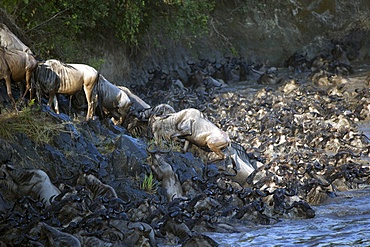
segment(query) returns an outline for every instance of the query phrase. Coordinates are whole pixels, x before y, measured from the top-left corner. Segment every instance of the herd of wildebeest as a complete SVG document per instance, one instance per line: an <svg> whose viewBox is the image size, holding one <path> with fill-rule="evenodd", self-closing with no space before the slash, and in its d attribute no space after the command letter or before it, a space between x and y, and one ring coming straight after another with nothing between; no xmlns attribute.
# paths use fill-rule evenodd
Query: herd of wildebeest
<svg viewBox="0 0 370 247"><path fill-rule="evenodd" d="M12 82L25 82L25 90L21 93L20 101L29 94L30 100L35 96L40 104L47 98L47 104L59 115L58 95L73 96L83 90L87 106L86 121L95 118L111 118L116 125L123 125L132 136L145 136L149 141L147 151L152 160L151 168L163 187L169 207L165 210L155 204L135 205L139 210L152 212L148 216L144 212L131 214L131 219L116 221L113 215L108 227L116 229L113 237L98 231L75 237L44 222L37 229L50 238L40 241L28 235L28 244L80 246L85 237L84 245L88 246L86 238L99 236L99 246L117 246L135 244L157 246L157 237L169 232L178 238L178 243L188 246L216 246L215 242L203 235L195 235L193 231L234 231L238 229L231 225L245 219L258 223L267 224L275 222L279 216L311 218L315 216L315 210L309 205L320 203L342 189L358 188L361 184L367 184L370 173L368 166L362 163L361 157L368 154L369 146L365 135L356 129L354 122L370 117L370 101L365 88L352 91L345 88L347 76L354 73L343 43L333 42L330 55L320 55L308 60L306 55L296 52L284 63L296 75L309 70L308 84L289 78L279 77L276 68L268 68L248 62L244 59L227 57L220 63L199 57L199 62L187 62L191 73L167 72L158 67L149 71L152 76L146 85L133 85L131 89L111 83L93 67L83 64L67 64L54 59L37 62L32 51L19 40L4 24L0 24L0 80L5 80L8 95L15 110L19 110L12 94ZM27 191L38 196L39 202L51 212L57 209L62 202L70 203L73 199L52 184L46 173L39 169L21 173L23 177L30 177ZM128 211L126 203L120 201L113 188L104 184L91 174L82 174L77 183L106 198L101 205L94 205L108 210L98 219L85 217L77 224L90 226L103 224L101 219L114 214L116 218L119 210ZM163 156L174 148L174 143L180 143L182 152L192 151L205 157L207 178L194 176L190 181L184 181ZM250 98L226 90L232 82L253 80L262 85L281 85L279 94L273 93L271 89L263 88ZM8 177L21 176L12 165L3 164L1 181ZM29 205L38 201L24 196ZM222 172L213 169L221 165L226 169ZM72 232L72 223L62 229ZM132 234L133 229L141 234ZM12 244L3 241L4 246Z"/></svg>

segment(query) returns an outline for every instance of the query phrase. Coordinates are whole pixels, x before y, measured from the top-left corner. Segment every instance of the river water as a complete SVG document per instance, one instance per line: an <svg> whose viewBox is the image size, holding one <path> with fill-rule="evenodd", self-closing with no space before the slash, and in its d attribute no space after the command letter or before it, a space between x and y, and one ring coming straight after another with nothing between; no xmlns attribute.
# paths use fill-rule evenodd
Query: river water
<svg viewBox="0 0 370 247"><path fill-rule="evenodd" d="M242 233L208 233L207 235L211 237L222 246L228 247L257 246L370 246L370 186L359 189L343 192L337 192L337 197L333 198L321 205L312 207L316 210L316 216L311 219L285 219L273 225L263 226L255 226ZM361 64L356 66L356 73L349 79L353 82L365 79L370 70L368 65ZM239 92L245 95L249 95L254 93L264 86L253 84L241 84L237 85ZM360 130L370 138L370 123L359 123Z"/></svg>
<svg viewBox="0 0 370 247"><path fill-rule="evenodd" d="M342 192L338 192L336 197L319 206L313 206L316 212L315 218L309 219L287 220L283 220L273 225L252 227L249 231L242 233L223 234L219 233L211 233L207 234L222 246L228 247L257 246L370 246L370 187L357 190Z"/></svg>
<svg viewBox="0 0 370 247"><path fill-rule="evenodd" d="M336 192L337 197L329 199L319 206L312 206L316 213L315 217L311 219L281 219L278 223L271 225L246 226L245 232L237 233L218 233L210 232L205 234L213 239L222 247L266 246L339 246L370 246L370 184L359 189L340 192ZM232 87L244 96L249 96L267 86L249 82L243 82ZM370 66L362 64L356 66L355 74L350 77L351 82L363 81L370 70ZM370 122L357 123L359 128L370 139ZM364 157L365 163L370 163L370 157ZM273 86L269 87L274 90L278 86ZM354 88L349 89L354 91Z"/></svg>

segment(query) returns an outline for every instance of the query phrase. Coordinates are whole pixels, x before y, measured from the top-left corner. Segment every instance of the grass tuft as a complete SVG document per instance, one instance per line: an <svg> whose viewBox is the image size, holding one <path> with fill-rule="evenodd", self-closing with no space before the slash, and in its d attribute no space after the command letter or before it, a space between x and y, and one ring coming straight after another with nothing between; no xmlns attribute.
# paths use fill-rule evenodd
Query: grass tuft
<svg viewBox="0 0 370 247"><path fill-rule="evenodd" d="M15 133L23 133L27 135L33 141L38 144L43 143L50 143L54 135L55 135L59 132L64 130L63 125L54 123L51 118L47 116L47 114L30 105L30 106L23 108L18 114L15 112L5 112L0 115L0 138L11 141L15 141Z"/></svg>
<svg viewBox="0 0 370 247"><path fill-rule="evenodd" d="M151 173L148 175L145 174L145 176L141 186L141 189L151 194L157 193L156 192L158 188L158 183L154 178L152 173Z"/></svg>

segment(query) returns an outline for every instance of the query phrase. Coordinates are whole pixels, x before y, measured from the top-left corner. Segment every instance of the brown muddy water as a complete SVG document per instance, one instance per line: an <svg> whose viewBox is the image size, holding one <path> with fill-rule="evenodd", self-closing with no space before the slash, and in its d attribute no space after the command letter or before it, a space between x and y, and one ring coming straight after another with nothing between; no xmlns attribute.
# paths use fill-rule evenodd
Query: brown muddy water
<svg viewBox="0 0 370 247"><path fill-rule="evenodd" d="M370 246L370 186L364 186L357 190L353 190L337 193L337 197L333 198L321 205L312 207L316 210L316 217L312 219L284 219L274 225L249 227L243 233L208 233L207 235L213 238L220 246L231 247L256 246ZM370 66L366 64L358 64L354 66L356 73L349 78L351 83L362 82L367 76L370 70ZM249 82L236 85L238 91L245 95L252 95L264 86ZM357 125L366 136L370 138L370 122L362 122ZM363 157L365 163L370 164L370 157ZM300 79L304 79L305 75Z"/></svg>

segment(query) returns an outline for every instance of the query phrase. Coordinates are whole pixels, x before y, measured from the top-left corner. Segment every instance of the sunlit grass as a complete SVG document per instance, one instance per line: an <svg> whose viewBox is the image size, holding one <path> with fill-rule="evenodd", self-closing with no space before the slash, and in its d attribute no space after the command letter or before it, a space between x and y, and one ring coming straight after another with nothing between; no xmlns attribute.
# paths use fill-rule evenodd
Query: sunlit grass
<svg viewBox="0 0 370 247"><path fill-rule="evenodd" d="M152 173L151 173L148 175L145 174L145 176L141 186L141 189L147 192L152 194L156 193L156 192L158 188L158 183L154 178Z"/></svg>
<svg viewBox="0 0 370 247"><path fill-rule="evenodd" d="M14 141L16 133L24 133L32 140L36 143L50 143L54 135L55 135L59 132L64 130L62 124L58 124L53 122L51 118L44 112L39 111L36 107L27 106L17 113L15 111L9 112L3 112L0 116L0 138L7 140Z"/></svg>

